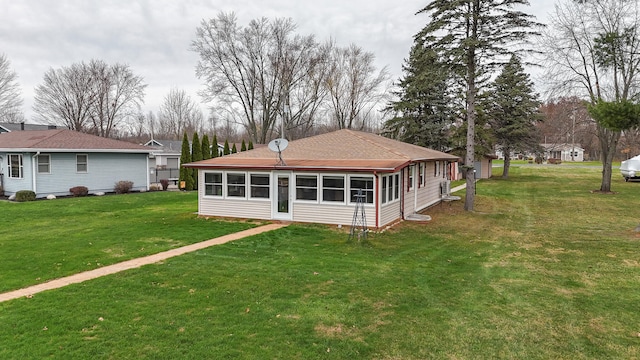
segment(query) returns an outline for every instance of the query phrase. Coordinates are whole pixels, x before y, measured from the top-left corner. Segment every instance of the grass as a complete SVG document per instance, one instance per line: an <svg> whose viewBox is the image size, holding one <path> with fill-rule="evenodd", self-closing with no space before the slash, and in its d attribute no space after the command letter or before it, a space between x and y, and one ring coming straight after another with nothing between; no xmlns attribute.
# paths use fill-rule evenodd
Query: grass
<svg viewBox="0 0 640 360"><path fill-rule="evenodd" d="M71 198L23 203L0 201L0 213L3 219L11 218L0 229L0 292L19 288L87 270L162 251L245 229L254 226L249 223L215 221L196 218L197 193L153 192L100 197Z"/></svg>
<svg viewBox="0 0 640 360"><path fill-rule="evenodd" d="M371 235L366 246L346 243L347 234L325 226L299 225L221 245L123 273L0 304L0 359L38 358L157 359L247 358L318 359L327 358L432 359L627 359L640 357L640 313L636 310L640 299L639 236L632 230L639 222L633 207L640 199L637 183L614 182L615 195L597 195L589 192L599 187L599 169L538 168L514 166L509 180L494 179L478 182L475 213L463 212L462 201L436 206L428 211L434 220L426 224L406 222L382 234Z"/></svg>

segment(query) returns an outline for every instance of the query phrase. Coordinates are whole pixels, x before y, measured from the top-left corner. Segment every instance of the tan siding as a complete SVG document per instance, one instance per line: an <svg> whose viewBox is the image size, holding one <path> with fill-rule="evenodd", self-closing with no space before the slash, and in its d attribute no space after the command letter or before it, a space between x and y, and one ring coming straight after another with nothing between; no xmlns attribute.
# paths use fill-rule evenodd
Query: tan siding
<svg viewBox="0 0 640 360"><path fill-rule="evenodd" d="M388 203L381 206L380 211L380 228L390 223L395 221L400 218L401 214L400 213L400 201L395 201L397 202Z"/></svg>
<svg viewBox="0 0 640 360"><path fill-rule="evenodd" d="M240 218L271 219L271 202L265 201L243 200L216 199L210 198L201 198L200 199L199 215L210 216L231 217Z"/></svg>
<svg viewBox="0 0 640 360"><path fill-rule="evenodd" d="M355 209L355 205L342 205L299 203L293 203L293 221L300 222L306 222L330 224L334 224L351 225ZM368 227L375 227L375 208L372 206L365 206L365 212Z"/></svg>

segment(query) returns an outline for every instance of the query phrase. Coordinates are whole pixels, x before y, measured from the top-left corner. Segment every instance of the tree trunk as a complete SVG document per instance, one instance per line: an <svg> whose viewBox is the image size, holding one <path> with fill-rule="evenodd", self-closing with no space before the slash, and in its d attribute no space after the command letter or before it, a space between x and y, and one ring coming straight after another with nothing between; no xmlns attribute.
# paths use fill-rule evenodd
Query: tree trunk
<svg viewBox="0 0 640 360"><path fill-rule="evenodd" d="M602 180L600 190L602 192L611 192L612 167L613 159L621 133L620 131L615 131L609 130L598 124L598 137L600 141L602 154L601 161L602 159Z"/></svg>
<svg viewBox="0 0 640 360"><path fill-rule="evenodd" d="M475 198L475 173L474 169L475 155L475 120L476 116L475 109L476 86L475 81L477 75L476 70L475 43L478 38L478 22L480 7L480 0L474 0L471 9L470 19L468 19L467 28L468 39L471 43L467 52L466 60L467 84L467 112L466 116L467 120L466 153L465 159L466 177L466 190L464 208L467 211L473 211Z"/></svg>
<svg viewBox="0 0 640 360"><path fill-rule="evenodd" d="M503 170L502 179L508 179L509 175L510 163L510 150L503 148L504 159L504 163Z"/></svg>

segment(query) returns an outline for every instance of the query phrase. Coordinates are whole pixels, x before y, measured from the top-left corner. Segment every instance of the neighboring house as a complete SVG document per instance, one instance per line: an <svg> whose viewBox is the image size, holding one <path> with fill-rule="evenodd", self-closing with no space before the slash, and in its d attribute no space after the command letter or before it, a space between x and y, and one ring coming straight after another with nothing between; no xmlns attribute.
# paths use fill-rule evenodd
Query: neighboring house
<svg viewBox="0 0 640 360"><path fill-rule="evenodd" d="M77 186L86 186L90 193L113 191L116 182L124 180L133 182L133 190L147 190L149 181L148 160L151 149L143 146L117 140L62 129L56 130L15 131L0 134L0 182L4 189L5 195L11 195L20 190L33 190L37 197L45 197L50 194L58 196L69 195L69 188Z"/></svg>
<svg viewBox="0 0 640 360"><path fill-rule="evenodd" d="M0 133L10 132L15 131L22 131L43 130L47 130L60 129L60 127L53 125L29 124L23 122L19 123L4 123L0 122Z"/></svg>
<svg viewBox="0 0 640 360"><path fill-rule="evenodd" d="M427 207L439 203L448 184L450 164L458 161L458 157L441 152L393 140L374 134L344 129L334 132L293 141L281 154L284 164L280 163L277 153L263 147L222 157L191 163L184 166L198 169L198 213L203 216L213 216L351 225L356 204L355 195L362 189L367 226L378 228L391 224Z"/></svg>
<svg viewBox="0 0 640 360"><path fill-rule="evenodd" d="M149 165L150 183L157 183L164 178L175 183L178 181L179 175L182 141L172 140L157 140L153 139L144 144L152 149L149 161Z"/></svg>
<svg viewBox="0 0 640 360"><path fill-rule="evenodd" d="M566 143L562 144L541 144L545 151L545 159L559 159L562 161L584 161L584 154L585 150L578 144L569 144Z"/></svg>
<svg viewBox="0 0 640 360"><path fill-rule="evenodd" d="M584 161L584 156L585 150L578 144L560 143L562 144L540 144L544 151L544 159L559 159L562 161ZM512 159L534 159L540 155L529 152L524 153L518 153L512 154ZM498 159L504 159L504 156L500 148L496 148L496 154ZM573 158L571 157L573 152Z"/></svg>

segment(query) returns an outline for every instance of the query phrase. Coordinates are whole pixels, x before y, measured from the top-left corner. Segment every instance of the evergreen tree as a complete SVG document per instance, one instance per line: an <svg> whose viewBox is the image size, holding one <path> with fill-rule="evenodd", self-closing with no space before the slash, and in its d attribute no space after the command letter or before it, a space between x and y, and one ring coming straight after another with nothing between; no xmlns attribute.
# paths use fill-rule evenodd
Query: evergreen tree
<svg viewBox="0 0 640 360"><path fill-rule="evenodd" d="M254 149L254 146L252 141L250 138L248 145L248 150L250 150Z"/></svg>
<svg viewBox="0 0 640 360"><path fill-rule="evenodd" d="M247 150L246 144L244 139L243 139L241 144L241 148L240 151L242 152Z"/></svg>
<svg viewBox="0 0 640 360"><path fill-rule="evenodd" d="M237 150L235 142L232 147L231 152L232 154L237 153Z"/></svg>
<svg viewBox="0 0 640 360"><path fill-rule="evenodd" d="M473 211L475 195L474 166L475 157L476 109L479 80L488 77L504 57L514 52L512 45L516 44L521 45L526 42L529 35L536 34L533 29L542 25L534 22L532 16L515 9L528 4L528 0L434 0L418 12L429 15L430 20L415 39L438 53L441 59L446 59L445 65L464 83L465 109L465 118L467 130L465 164L462 168L466 176L466 191L464 208L468 211ZM516 48L526 50L522 45Z"/></svg>
<svg viewBox="0 0 640 360"><path fill-rule="evenodd" d="M192 140L192 161L194 162L202 160L202 149L198 134L194 132ZM193 185L193 189L196 190L198 189L198 169L192 169L192 176L194 180Z"/></svg>
<svg viewBox="0 0 640 360"><path fill-rule="evenodd" d="M211 149L208 136L209 135L205 134L202 139L202 160L206 160L211 158Z"/></svg>
<svg viewBox="0 0 640 360"><path fill-rule="evenodd" d="M189 143L187 134L185 132L184 134L182 143L181 156L180 160L181 164L179 180L181 184L183 181L185 185L184 190L188 191L193 190L193 186L194 180L192 174L192 169L181 166L191 162L191 155Z"/></svg>
<svg viewBox="0 0 640 360"><path fill-rule="evenodd" d="M535 124L542 120L539 112L540 102L537 95L533 89L533 83L525 72L517 56L513 55L500 74L495 80L489 92L490 105L489 116L497 145L501 147L504 157L503 178L508 179L511 155L515 151L538 151L540 147L540 138Z"/></svg>
<svg viewBox="0 0 640 360"><path fill-rule="evenodd" d="M231 152L229 145L228 140L225 140L223 151L223 155L229 155Z"/></svg>
<svg viewBox="0 0 640 360"><path fill-rule="evenodd" d="M454 110L456 102L451 90L455 88L451 82L453 78L446 67L442 65L437 54L433 49L425 48L422 43L416 43L411 50L409 58L403 66L404 76L398 83L400 90L394 93L398 99L390 104L387 110L392 110L396 115L384 123L383 135L405 142L442 151L449 151L451 144L449 130L454 121L456 114ZM458 104L461 108L463 104Z"/></svg>
<svg viewBox="0 0 640 360"><path fill-rule="evenodd" d="M214 158L219 157L220 155L218 145L217 135L215 134L214 133L213 138L211 150L211 157Z"/></svg>

